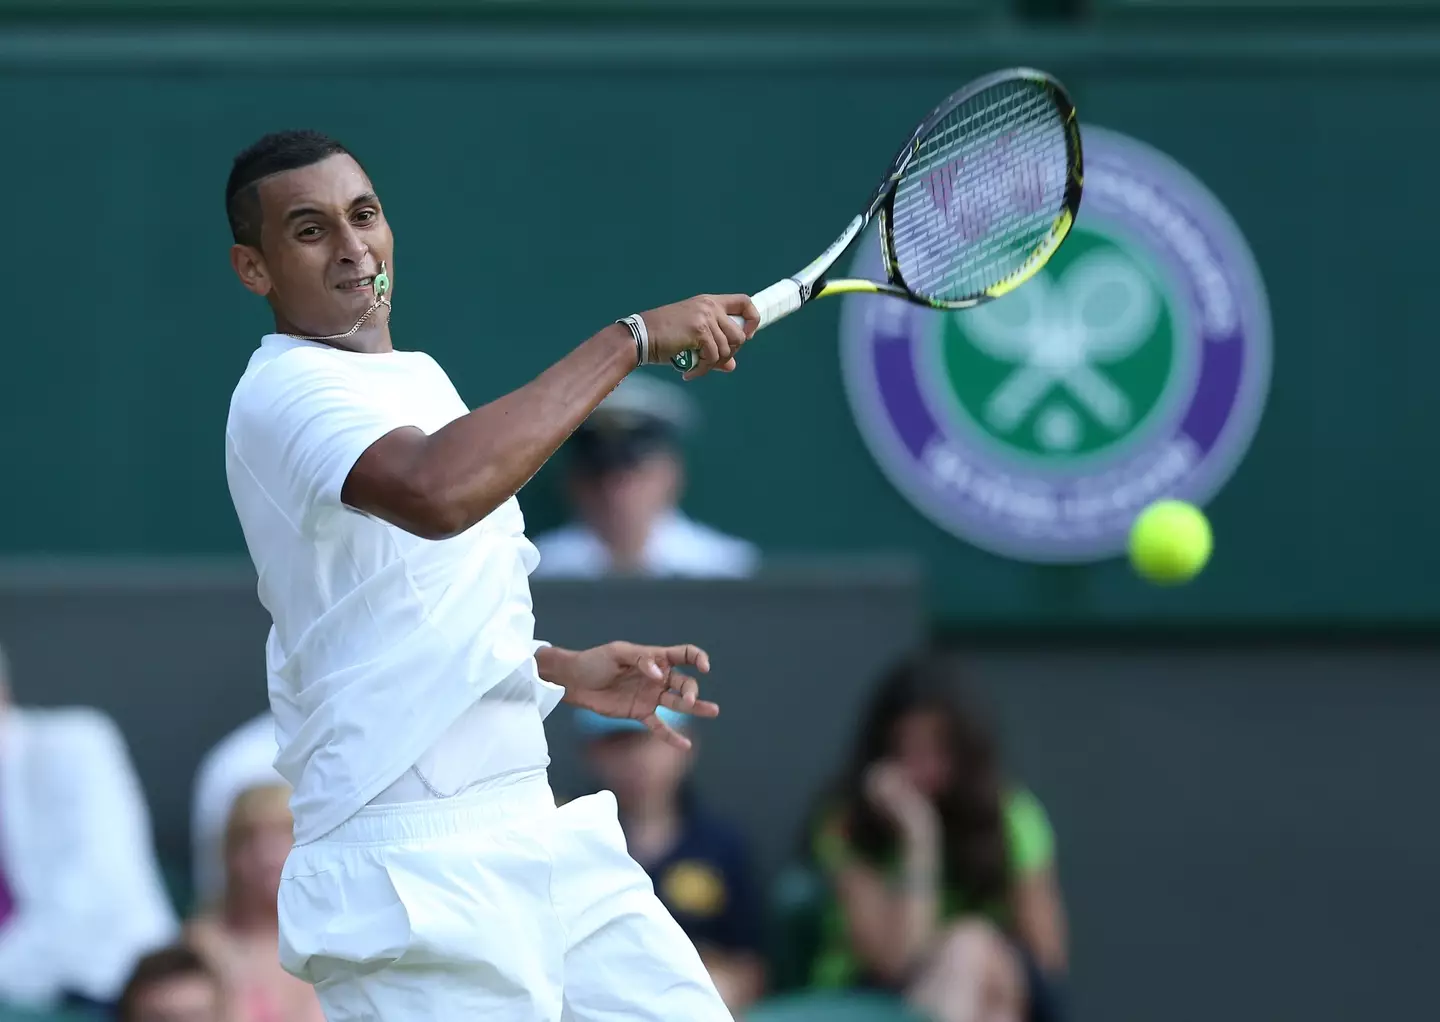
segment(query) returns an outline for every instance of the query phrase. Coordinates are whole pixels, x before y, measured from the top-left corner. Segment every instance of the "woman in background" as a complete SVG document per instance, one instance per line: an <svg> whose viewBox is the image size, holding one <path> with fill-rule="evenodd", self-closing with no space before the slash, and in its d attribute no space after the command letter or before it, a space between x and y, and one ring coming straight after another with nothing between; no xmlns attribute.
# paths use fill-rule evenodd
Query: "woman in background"
<svg viewBox="0 0 1440 1022"><path fill-rule="evenodd" d="M838 799L821 814L813 849L835 892L813 978L816 986L861 986L895 991L917 1009L943 1022L1050 1022L1058 1016L1058 987L1067 969L1066 922L1054 864L1052 832L1041 805L1029 792L1004 783L992 734L957 700L955 671L934 655L908 660L889 673L863 721L853 759Z"/></svg>
<svg viewBox="0 0 1440 1022"><path fill-rule="evenodd" d="M238 1022L325 1022L312 987L284 972L279 963L277 904L279 881L292 844L293 822L288 806L290 791L287 786L266 784L245 790L236 800L229 815L224 838L225 870L223 898L213 911L193 919L187 928L187 942L209 962L220 977L233 1006L232 1017Z"/></svg>

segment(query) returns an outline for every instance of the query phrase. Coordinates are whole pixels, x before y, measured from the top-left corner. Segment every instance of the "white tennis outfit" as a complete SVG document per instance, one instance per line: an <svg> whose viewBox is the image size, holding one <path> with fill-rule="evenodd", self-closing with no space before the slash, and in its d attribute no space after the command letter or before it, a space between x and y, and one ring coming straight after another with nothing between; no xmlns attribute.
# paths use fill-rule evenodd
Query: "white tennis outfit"
<svg viewBox="0 0 1440 1022"><path fill-rule="evenodd" d="M618 1020L717 1022L730 1018L695 950L654 894L650 880L627 853L612 796L602 792L557 809L545 775L549 760L542 722L564 693L538 677L528 576L538 560L514 497L459 537L430 542L341 504L341 487L359 456L381 436L404 426L432 433L469 411L444 372L431 357L418 352L358 353L270 334L255 353L233 395L225 438L228 484L259 579L258 596L274 620L266 646L269 693L280 751L276 767L292 787L296 840L280 888L281 961L288 971L314 984L329 1021L422 1022L479 1018L519 1022Z"/></svg>

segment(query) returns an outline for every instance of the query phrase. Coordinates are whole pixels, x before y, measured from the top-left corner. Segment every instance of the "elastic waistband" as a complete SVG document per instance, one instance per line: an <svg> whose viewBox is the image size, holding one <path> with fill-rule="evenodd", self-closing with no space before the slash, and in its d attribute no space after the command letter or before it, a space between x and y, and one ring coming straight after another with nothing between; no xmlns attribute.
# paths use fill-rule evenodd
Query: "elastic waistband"
<svg viewBox="0 0 1440 1022"><path fill-rule="evenodd" d="M367 806L312 844L353 845L386 844L464 835L491 830L499 823L555 811L555 798L544 769L500 776L480 787L450 798Z"/></svg>

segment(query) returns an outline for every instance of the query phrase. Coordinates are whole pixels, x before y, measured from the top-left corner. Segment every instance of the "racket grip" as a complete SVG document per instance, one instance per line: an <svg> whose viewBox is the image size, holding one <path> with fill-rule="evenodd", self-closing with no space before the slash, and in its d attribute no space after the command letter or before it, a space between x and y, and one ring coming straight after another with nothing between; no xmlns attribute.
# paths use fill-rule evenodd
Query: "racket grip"
<svg viewBox="0 0 1440 1022"><path fill-rule="evenodd" d="M753 295L751 299L760 316L757 332L795 311L803 304L800 287L795 280L787 278L776 283ZM699 362L696 351L686 351L676 355L671 360L676 369L682 373L690 371ZM743 328L744 318L732 315L730 320Z"/></svg>

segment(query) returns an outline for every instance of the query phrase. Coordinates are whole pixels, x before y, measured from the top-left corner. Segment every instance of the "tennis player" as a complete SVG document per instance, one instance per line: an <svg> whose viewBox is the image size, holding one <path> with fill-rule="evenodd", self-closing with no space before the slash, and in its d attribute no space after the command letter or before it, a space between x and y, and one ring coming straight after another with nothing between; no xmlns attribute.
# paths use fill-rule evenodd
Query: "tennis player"
<svg viewBox="0 0 1440 1022"><path fill-rule="evenodd" d="M670 742L689 744L656 715L659 706L703 717L718 713L683 666L708 671L708 656L695 646L651 647L622 642L574 652L535 641L528 577L537 560L514 495L610 391L640 363L664 363L681 350L697 349L703 361L691 375L734 368L734 355L758 324L757 312L746 296L698 297L605 327L523 388L470 411L432 357L393 348L389 322L395 242L371 180L341 144L315 132L268 135L236 157L226 190L234 270L245 287L268 301L275 319L235 389L227 422L226 459L230 491L273 623L266 646L269 692L280 747L276 767L292 787L296 842L279 891L280 955L285 969L314 984L329 1021L634 1020L708 1022L730 1018L695 951L627 851L610 793L554 807L542 720L560 700L612 717L637 719Z"/></svg>

